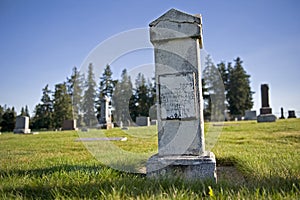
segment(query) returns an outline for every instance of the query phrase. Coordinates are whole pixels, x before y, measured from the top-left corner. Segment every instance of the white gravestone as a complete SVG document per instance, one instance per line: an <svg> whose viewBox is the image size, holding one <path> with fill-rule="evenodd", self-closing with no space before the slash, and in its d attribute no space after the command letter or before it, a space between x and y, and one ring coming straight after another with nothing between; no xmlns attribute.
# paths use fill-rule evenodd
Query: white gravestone
<svg viewBox="0 0 300 200"><path fill-rule="evenodd" d="M204 131L203 104L201 83L200 48L202 48L202 24L200 16L194 16L172 9L150 24L150 39L154 47L155 63L155 75L157 86L157 98L158 142L158 154L152 156L147 163L147 177L172 177L176 176L186 179L212 179L216 181L216 163L214 153L205 151Z"/></svg>
<svg viewBox="0 0 300 200"><path fill-rule="evenodd" d="M16 119L15 129L12 131L15 133L22 133L26 134L31 133L31 129L29 129L29 117L25 116L18 116Z"/></svg>

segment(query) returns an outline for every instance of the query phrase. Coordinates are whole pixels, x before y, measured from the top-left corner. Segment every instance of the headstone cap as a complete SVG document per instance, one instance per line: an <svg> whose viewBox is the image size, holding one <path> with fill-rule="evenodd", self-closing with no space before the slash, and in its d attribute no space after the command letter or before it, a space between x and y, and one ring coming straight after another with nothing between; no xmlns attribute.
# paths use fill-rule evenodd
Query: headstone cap
<svg viewBox="0 0 300 200"><path fill-rule="evenodd" d="M155 26L161 21L171 21L179 23L181 22L184 23L189 23L202 24L202 18L200 14L195 15L191 15L173 8L172 8L164 14L155 20L150 23L149 26L151 27Z"/></svg>
<svg viewBox="0 0 300 200"><path fill-rule="evenodd" d="M165 40L170 40L184 38L195 38L199 39L200 47L201 49L203 45L202 38L202 20L201 15L191 15L175 9L171 9L160 17L149 24L150 28L150 39L152 43L155 42Z"/></svg>

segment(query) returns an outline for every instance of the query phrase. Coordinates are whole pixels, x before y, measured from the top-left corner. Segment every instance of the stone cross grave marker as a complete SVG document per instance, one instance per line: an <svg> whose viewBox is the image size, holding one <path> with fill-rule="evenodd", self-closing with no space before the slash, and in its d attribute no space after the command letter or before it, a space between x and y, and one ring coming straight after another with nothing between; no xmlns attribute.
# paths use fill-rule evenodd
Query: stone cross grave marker
<svg viewBox="0 0 300 200"><path fill-rule="evenodd" d="M272 109L269 104L269 88L268 84L262 84L261 87L261 96L262 108L260 110L260 114L257 118L257 122L275 122L276 120L276 116L272 114Z"/></svg>
<svg viewBox="0 0 300 200"><path fill-rule="evenodd" d="M29 129L29 117L25 116L18 116L16 119L15 129L12 131L15 133L22 133L26 134L31 133L31 129Z"/></svg>
<svg viewBox="0 0 300 200"><path fill-rule="evenodd" d="M150 24L150 39L154 47L155 63L155 75L157 86L157 95L158 147L158 154L152 156L147 163L147 177L172 177L176 176L185 179L212 179L216 181L216 163L214 153L205 151L204 131L203 104L201 84L200 48L202 48L202 20L200 15L196 16L190 15L174 9L171 9L163 15Z"/></svg>

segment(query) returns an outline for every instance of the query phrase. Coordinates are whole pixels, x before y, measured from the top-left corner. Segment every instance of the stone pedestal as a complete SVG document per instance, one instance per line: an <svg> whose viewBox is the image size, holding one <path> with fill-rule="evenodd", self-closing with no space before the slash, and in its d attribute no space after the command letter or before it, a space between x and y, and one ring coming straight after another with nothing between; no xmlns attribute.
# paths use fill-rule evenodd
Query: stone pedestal
<svg viewBox="0 0 300 200"><path fill-rule="evenodd" d="M200 156L188 156L184 155L178 156L173 155L171 156L159 156L159 154L154 155L148 160L147 165L147 176L150 177L177 178L181 178L189 180L206 180L208 179L216 181L216 172L215 174L216 166L215 155L211 152L207 152Z"/></svg>
<svg viewBox="0 0 300 200"><path fill-rule="evenodd" d="M257 122L275 122L277 118L276 117L276 116L272 114L272 108L270 108L269 103L269 88L268 84L262 84L261 87L261 96L262 108L260 110L260 114L257 118Z"/></svg>
<svg viewBox="0 0 300 200"><path fill-rule="evenodd" d="M15 129L13 131L14 133L18 133L27 134L31 133L31 129L29 129L29 117L25 116L18 116L16 119Z"/></svg>
<svg viewBox="0 0 300 200"><path fill-rule="evenodd" d="M176 176L187 179L211 179L216 181L216 163L214 154L210 152L205 152L203 106L201 79L200 50L202 47L202 27L201 16L195 16L184 13L174 9L172 9L150 24L150 39L154 47L155 63L155 75L157 86L157 112L158 134L158 154L151 157L147 163L147 176L154 178L163 178Z"/></svg>

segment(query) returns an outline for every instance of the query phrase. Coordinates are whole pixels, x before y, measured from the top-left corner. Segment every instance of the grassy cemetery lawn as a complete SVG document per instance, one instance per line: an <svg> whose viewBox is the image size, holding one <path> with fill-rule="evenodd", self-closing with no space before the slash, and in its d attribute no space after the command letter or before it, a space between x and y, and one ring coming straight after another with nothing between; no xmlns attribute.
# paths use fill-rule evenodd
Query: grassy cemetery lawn
<svg viewBox="0 0 300 200"><path fill-rule="evenodd" d="M148 180L143 173L131 173L113 169L123 167L129 171L144 172L146 157L154 154L157 149L157 142L156 127L130 127L128 131L116 129L106 131L92 130L78 134L74 131L54 132L41 132L36 135L22 135L7 133L0 134L0 199L134 199L138 198L145 199L193 199L197 198L224 199L300 199L300 119L290 119L286 120L278 120L274 123L259 123L255 121L229 122L224 123L222 132L218 137L217 144L207 144L216 155L218 168L218 183L204 182L186 182L179 180ZM106 145L108 141L92 141L86 142L76 141L81 137L91 138L102 137L126 137L128 141L110 141L120 152L125 152L124 156L118 156L115 150ZM219 131L221 126L217 124L206 124L207 137ZM131 152L131 157L125 153ZM109 166L104 165L112 161Z"/></svg>

